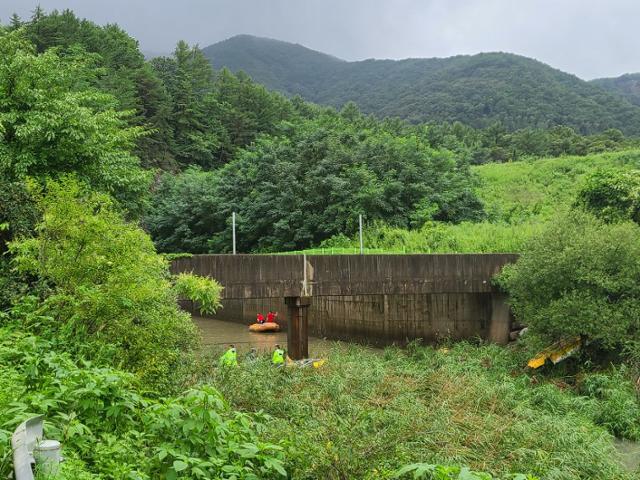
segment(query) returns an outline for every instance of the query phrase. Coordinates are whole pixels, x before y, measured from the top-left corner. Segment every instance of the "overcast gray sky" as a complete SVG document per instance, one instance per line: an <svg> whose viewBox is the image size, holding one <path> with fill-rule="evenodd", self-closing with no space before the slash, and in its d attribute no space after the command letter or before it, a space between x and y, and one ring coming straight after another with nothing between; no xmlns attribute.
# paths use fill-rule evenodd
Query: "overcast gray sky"
<svg viewBox="0 0 640 480"><path fill-rule="evenodd" d="M45 10L72 8L78 15L100 23L117 23L138 39L143 50L160 53L170 52L178 39L206 46L239 33L246 33L294 42L349 60L372 58L440 57L486 51L507 51L529 56L586 79L640 71L640 0L243 0L39 0ZM38 2L27 0L0 0L0 19L4 22L13 11L26 18Z"/></svg>

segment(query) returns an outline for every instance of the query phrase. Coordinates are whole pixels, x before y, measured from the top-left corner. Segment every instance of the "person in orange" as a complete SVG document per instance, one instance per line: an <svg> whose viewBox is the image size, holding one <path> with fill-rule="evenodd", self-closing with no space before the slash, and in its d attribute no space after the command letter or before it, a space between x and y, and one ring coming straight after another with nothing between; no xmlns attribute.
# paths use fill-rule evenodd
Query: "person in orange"
<svg viewBox="0 0 640 480"><path fill-rule="evenodd" d="M269 323L275 323L276 315L271 311L269 311L266 318L268 319L266 321Z"/></svg>
<svg viewBox="0 0 640 480"><path fill-rule="evenodd" d="M264 324L265 322L265 318L263 314L262 313L258 313L257 316L257 323L260 324Z"/></svg>

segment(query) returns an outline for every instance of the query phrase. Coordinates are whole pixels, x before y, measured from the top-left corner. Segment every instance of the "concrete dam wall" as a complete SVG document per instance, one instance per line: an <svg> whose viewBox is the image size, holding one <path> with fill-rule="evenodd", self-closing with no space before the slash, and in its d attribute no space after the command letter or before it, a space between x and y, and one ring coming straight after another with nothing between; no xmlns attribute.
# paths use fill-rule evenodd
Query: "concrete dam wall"
<svg viewBox="0 0 640 480"><path fill-rule="evenodd" d="M378 344L401 343L420 338L429 343L443 338L460 339L478 337L499 343L507 343L511 325L511 316L503 294L493 285L492 278L504 265L515 261L518 256L509 254L447 254L443 255L330 255L309 256L299 255L199 255L175 260L172 265L172 272L190 272L214 278L224 286L223 307L213 318L249 324L253 323L257 312L279 311L279 323L286 325L285 297L305 297L311 300L307 311L309 334L316 336ZM185 307L193 311L193 306L186 302Z"/></svg>

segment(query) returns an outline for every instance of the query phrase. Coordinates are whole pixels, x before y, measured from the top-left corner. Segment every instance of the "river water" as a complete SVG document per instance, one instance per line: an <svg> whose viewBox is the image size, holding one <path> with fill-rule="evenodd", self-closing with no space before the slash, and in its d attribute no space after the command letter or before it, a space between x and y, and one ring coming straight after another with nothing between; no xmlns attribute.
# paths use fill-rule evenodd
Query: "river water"
<svg viewBox="0 0 640 480"><path fill-rule="evenodd" d="M237 323L193 316L193 320L201 332L202 343L207 348L222 348L227 345L234 344L239 353L248 352L251 348L255 348L260 352L272 352L277 343L286 349L287 343L286 329L279 332L267 332L259 333L249 331L248 325ZM309 336L309 353L311 357L320 355L328 350L333 342Z"/></svg>

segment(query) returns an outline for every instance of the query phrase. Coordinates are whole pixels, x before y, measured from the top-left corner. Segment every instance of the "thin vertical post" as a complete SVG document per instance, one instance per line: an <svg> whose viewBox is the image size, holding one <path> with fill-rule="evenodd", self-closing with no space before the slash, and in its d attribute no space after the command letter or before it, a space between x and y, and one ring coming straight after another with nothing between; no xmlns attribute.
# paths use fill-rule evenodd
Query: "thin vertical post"
<svg viewBox="0 0 640 480"><path fill-rule="evenodd" d="M359 216L359 232L360 248L360 252L361 256L364 252L363 241L363 219L361 213Z"/></svg>
<svg viewBox="0 0 640 480"><path fill-rule="evenodd" d="M232 247L234 256L236 253L236 213L232 211L232 241L233 245Z"/></svg>

